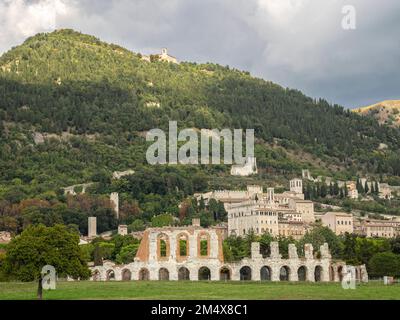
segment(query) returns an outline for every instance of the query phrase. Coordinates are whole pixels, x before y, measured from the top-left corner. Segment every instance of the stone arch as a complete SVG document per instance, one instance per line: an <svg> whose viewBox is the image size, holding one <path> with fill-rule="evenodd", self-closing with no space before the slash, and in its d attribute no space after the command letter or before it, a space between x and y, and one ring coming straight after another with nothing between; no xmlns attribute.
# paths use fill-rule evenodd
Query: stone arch
<svg viewBox="0 0 400 320"><path fill-rule="evenodd" d="M100 281L101 278L99 270L95 270L92 275L93 277L93 281Z"/></svg>
<svg viewBox="0 0 400 320"><path fill-rule="evenodd" d="M240 280L244 281L248 281L252 280L252 271L250 267L249 266L245 266L240 269Z"/></svg>
<svg viewBox="0 0 400 320"><path fill-rule="evenodd" d="M149 281L150 276L149 275L149 270L146 268L142 268L141 270L140 268L139 275L138 279L141 281Z"/></svg>
<svg viewBox="0 0 400 320"><path fill-rule="evenodd" d="M166 234L162 233L160 233L157 237L157 252L158 260L167 260L170 254L170 242L169 238Z"/></svg>
<svg viewBox="0 0 400 320"><path fill-rule="evenodd" d="M300 266L297 271L298 275L298 281L305 281L309 280L307 278L307 270L306 266Z"/></svg>
<svg viewBox="0 0 400 320"><path fill-rule="evenodd" d="M178 280L190 280L190 271L185 267L181 267L178 271Z"/></svg>
<svg viewBox="0 0 400 320"><path fill-rule="evenodd" d="M322 274L323 270L322 266L318 265L317 265L314 270L314 278L315 282L319 282L322 281Z"/></svg>
<svg viewBox="0 0 400 320"><path fill-rule="evenodd" d="M282 266L280 269L280 281L289 281L290 279L290 268L287 266Z"/></svg>
<svg viewBox="0 0 400 320"><path fill-rule="evenodd" d="M223 281L227 281L231 280L231 270L227 267L225 266L220 269L220 280Z"/></svg>
<svg viewBox="0 0 400 320"><path fill-rule="evenodd" d="M200 268L198 272L198 280L211 280L211 272L209 268L204 266Z"/></svg>
<svg viewBox="0 0 400 320"><path fill-rule="evenodd" d="M164 268L160 268L159 271L159 280L162 281L168 281L169 279L169 273L168 269Z"/></svg>
<svg viewBox="0 0 400 320"><path fill-rule="evenodd" d="M106 280L109 281L114 281L116 280L115 275L115 271L111 269L107 271L106 274Z"/></svg>
<svg viewBox="0 0 400 320"><path fill-rule="evenodd" d="M177 235L176 240L176 257L179 258L185 258L189 256L189 238L188 234L185 233L181 233Z"/></svg>
<svg viewBox="0 0 400 320"><path fill-rule="evenodd" d="M334 282L335 280L335 268L331 265L329 269L329 278L331 282Z"/></svg>
<svg viewBox="0 0 400 320"><path fill-rule="evenodd" d="M198 257L209 257L210 255L210 234L207 232L200 232L198 236Z"/></svg>
<svg viewBox="0 0 400 320"><path fill-rule="evenodd" d="M361 277L360 276L360 271L359 267L356 267L355 270L355 277L356 281L360 281Z"/></svg>
<svg viewBox="0 0 400 320"><path fill-rule="evenodd" d="M126 269L122 270L122 281L128 281L132 280L132 274L130 270L129 269Z"/></svg>
<svg viewBox="0 0 400 320"><path fill-rule="evenodd" d="M260 270L260 277L261 281L271 281L272 273L272 269L268 266L263 266Z"/></svg>

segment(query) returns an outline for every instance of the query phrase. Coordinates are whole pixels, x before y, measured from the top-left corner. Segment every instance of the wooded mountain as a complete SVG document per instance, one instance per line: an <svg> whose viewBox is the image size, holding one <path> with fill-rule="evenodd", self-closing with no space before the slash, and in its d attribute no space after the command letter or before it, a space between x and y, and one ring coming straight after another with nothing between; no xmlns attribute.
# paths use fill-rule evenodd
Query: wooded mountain
<svg viewBox="0 0 400 320"><path fill-rule="evenodd" d="M200 64L185 62L178 65L157 61L147 62L142 59L140 54L131 52L117 45L105 43L94 37L69 30L59 30L48 34L39 34L26 40L23 44L5 53L0 60L0 198L17 202L26 197L53 191L68 185L90 181L102 181L114 171L146 165L144 155L147 147L142 132L156 127L167 128L169 120L177 120L180 127L215 128L254 128L258 139L256 153L261 170L268 167L272 172L299 175L301 167L305 167L334 176L351 177L361 172L386 176L400 176L400 131L380 124L376 120L358 115L337 105L330 105L324 100L313 100L297 90L287 89L268 81L252 77L249 73L210 63ZM207 176L227 175L227 167L222 166L176 169ZM385 143L386 149L378 148Z"/></svg>

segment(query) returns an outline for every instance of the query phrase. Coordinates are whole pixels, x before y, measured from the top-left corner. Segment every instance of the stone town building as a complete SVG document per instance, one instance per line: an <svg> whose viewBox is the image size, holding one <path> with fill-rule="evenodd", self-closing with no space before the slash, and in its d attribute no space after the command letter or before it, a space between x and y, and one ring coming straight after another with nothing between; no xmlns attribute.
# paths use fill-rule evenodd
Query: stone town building
<svg viewBox="0 0 400 320"><path fill-rule="evenodd" d="M302 192L302 179L295 179L290 181L290 190L280 194L275 194L274 188L268 188L266 193L262 193L261 189L253 189L258 191L257 196L247 197L246 201L231 201L225 205L228 215L228 233L242 236L252 232L256 234L262 234L267 232L274 236L282 235L291 236L297 239L301 238L305 233L308 225L315 222L314 205L312 201L304 200L304 195Z"/></svg>
<svg viewBox="0 0 400 320"><path fill-rule="evenodd" d="M393 238L400 235L400 222L398 221L386 220L367 219L356 222L356 229L355 233L369 237Z"/></svg>
<svg viewBox="0 0 400 320"><path fill-rule="evenodd" d="M348 213L342 212L327 212L327 213L321 216L321 221L323 225L328 227L337 235L342 235L346 233L350 233L350 234L354 232L354 226L353 215Z"/></svg>
<svg viewBox="0 0 400 320"><path fill-rule="evenodd" d="M120 235L124 236L128 235L128 226L126 225L119 225L118 228L118 235Z"/></svg>
<svg viewBox="0 0 400 320"><path fill-rule="evenodd" d="M101 266L91 267L93 281L104 281L115 280L119 281L142 280L187 280L196 281L200 280L223 281L231 280L236 281L242 280L271 281L339 281L347 271L347 266L342 262L336 262L332 260L327 243L319 248L320 253L318 259L311 244L306 244L304 250L306 256L300 257L294 244L289 244L289 256L285 260L279 252L279 244L273 241L270 245L270 255L264 256L261 252L259 243L252 243L251 256L236 262L225 262L223 254L223 238L221 230L213 228L205 229L198 226L191 226L187 227L171 227L146 229L134 262L126 265L117 265L107 261ZM365 266L357 267L359 280L367 281L368 277Z"/></svg>
<svg viewBox="0 0 400 320"><path fill-rule="evenodd" d="M306 223L311 223L315 222L314 207L314 203L311 201L292 198L289 202L289 209L299 214L301 214L301 221L305 222Z"/></svg>
<svg viewBox="0 0 400 320"><path fill-rule="evenodd" d="M285 191L279 194L275 193L274 188L268 188L265 194L262 186L254 185L248 185L246 191L240 190L218 190L210 192L193 194L194 196L199 202L201 198L207 204L211 198L224 203L226 207L232 204L241 203L252 200L255 200L259 202L263 202L272 203L285 206L289 205L290 200L304 200L304 195L302 191L302 182L301 180L294 183L292 179L290 182L290 191ZM310 202L307 207L310 209ZM301 186L297 186L300 182Z"/></svg>

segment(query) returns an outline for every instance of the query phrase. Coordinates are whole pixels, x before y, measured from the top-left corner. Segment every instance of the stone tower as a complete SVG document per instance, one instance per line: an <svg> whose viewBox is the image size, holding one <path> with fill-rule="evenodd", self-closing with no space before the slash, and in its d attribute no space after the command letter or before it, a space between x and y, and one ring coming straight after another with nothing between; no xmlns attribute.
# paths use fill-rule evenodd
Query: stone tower
<svg viewBox="0 0 400 320"><path fill-rule="evenodd" d="M88 220L88 237L91 238L96 237L97 235L97 218L95 217L89 217Z"/></svg>
<svg viewBox="0 0 400 320"><path fill-rule="evenodd" d="M269 204L273 204L275 202L274 189L275 188L268 188L267 191L267 201Z"/></svg>
<svg viewBox="0 0 400 320"><path fill-rule="evenodd" d="M298 194L302 194L303 192L303 184L302 179L293 179L291 180L290 181L290 191L294 192Z"/></svg>
<svg viewBox="0 0 400 320"><path fill-rule="evenodd" d="M110 201L114 208L114 209L116 216L117 220L119 217L119 194L116 192L112 193L111 193L110 197Z"/></svg>

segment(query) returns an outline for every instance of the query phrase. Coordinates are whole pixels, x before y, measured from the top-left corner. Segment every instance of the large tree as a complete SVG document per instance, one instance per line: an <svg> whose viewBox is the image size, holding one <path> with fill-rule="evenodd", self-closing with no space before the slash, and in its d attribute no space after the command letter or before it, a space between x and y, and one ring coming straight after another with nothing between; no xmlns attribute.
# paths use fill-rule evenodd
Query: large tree
<svg viewBox="0 0 400 320"><path fill-rule="evenodd" d="M371 275L375 277L390 276L400 276L400 255L389 252L376 253L370 260L369 263L370 270L369 271Z"/></svg>
<svg viewBox="0 0 400 320"><path fill-rule="evenodd" d="M69 276L75 279L87 279L90 275L90 271L87 266L84 255L79 246L79 234L62 225L56 225L53 227L47 227L43 225L29 226L22 234L14 238L8 246L7 251L6 258L4 262L4 269L7 275L14 279L25 282L32 281L38 281L38 298L42 300L42 276L41 271L44 266L49 265L54 267L58 277L64 277Z"/></svg>

